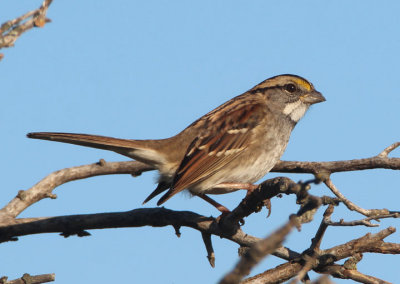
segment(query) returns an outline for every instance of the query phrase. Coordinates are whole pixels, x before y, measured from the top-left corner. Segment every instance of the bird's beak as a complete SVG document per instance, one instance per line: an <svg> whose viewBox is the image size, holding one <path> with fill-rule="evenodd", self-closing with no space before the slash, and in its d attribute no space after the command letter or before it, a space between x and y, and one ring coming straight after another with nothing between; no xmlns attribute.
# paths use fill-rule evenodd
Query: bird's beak
<svg viewBox="0 0 400 284"><path fill-rule="evenodd" d="M323 95L319 92L315 90L313 90L313 91L304 95L300 97L300 100L307 104L311 104L310 105L326 101L326 100Z"/></svg>

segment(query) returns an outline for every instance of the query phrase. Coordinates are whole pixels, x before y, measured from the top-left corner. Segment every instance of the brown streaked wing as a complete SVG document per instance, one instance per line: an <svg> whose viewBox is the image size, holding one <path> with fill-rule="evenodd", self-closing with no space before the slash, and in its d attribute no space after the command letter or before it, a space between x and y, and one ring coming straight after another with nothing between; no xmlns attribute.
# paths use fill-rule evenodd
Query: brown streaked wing
<svg viewBox="0 0 400 284"><path fill-rule="evenodd" d="M240 154L242 150L248 146L248 141L252 134L252 129L255 128L265 115L266 107L263 103L258 102L251 104L245 104L241 106L233 108L230 112L222 113L223 119L216 120L195 139L188 148L187 152L178 169L171 188L156 204L160 205L177 193L211 176L228 164Z"/></svg>

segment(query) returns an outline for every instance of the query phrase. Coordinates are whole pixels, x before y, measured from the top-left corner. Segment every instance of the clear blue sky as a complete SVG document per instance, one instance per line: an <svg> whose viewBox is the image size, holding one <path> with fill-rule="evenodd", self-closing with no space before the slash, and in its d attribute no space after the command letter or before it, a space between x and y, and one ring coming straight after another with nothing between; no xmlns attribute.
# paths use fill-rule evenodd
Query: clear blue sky
<svg viewBox="0 0 400 284"><path fill-rule="evenodd" d="M6 204L21 189L27 189L51 172L62 168L97 162L101 157L111 162L127 159L114 153L59 143L26 139L25 134L32 131L57 131L99 134L125 138L164 138L175 134L197 118L232 97L245 91L266 78L283 73L294 73L308 78L327 99L325 103L314 106L296 128L283 159L320 161L359 158L373 156L392 143L400 140L399 129L400 3L396 1L96 1L73 2L54 0L47 14L54 21L41 29L33 30L22 36L13 48L1 51L6 57L0 62L1 86L0 123L1 137L0 158L1 185L0 206ZM209 266L199 232L183 228L180 240L175 236L172 227L91 231L92 237L64 239L56 234L28 236L0 246L0 274L15 278L26 272L33 274L56 272L57 283L116 283L120 282L143 283L190 283L214 283L237 262L237 245L215 237L216 269ZM59 199L41 201L25 211L22 217L51 216L71 214L122 211L142 207L141 203L154 188L155 173L148 173L136 178L121 175L98 177L63 185L55 191ZM333 181L348 198L363 207L399 209L399 173L387 169L332 175ZM264 211L247 219L244 231L260 237L265 236L287 220L287 216L297 210L293 197L286 197L272 202L272 216L266 220ZM368 273L392 282L400 282L400 276L397 266L400 256L366 254L358 267L361 272ZM321 247L327 248L392 225L400 228L398 220L383 220L380 228L329 228ZM173 210L190 210L206 215L219 215L216 210L201 200L180 194L164 205ZM40 5L41 1L5 0L0 2L0 22L4 22ZM313 223L304 225L302 233L294 232L285 244L298 252L308 247L320 221L322 210ZM238 204L245 192L216 197L218 201L231 208ZM340 205L333 218L350 220L362 217L346 210ZM253 273L261 272L281 262L270 256ZM322 184L313 188L313 194L330 194ZM311 175L290 175L295 180L307 180ZM387 241L400 242L399 232L395 232ZM145 205L154 208L155 201ZM398 149L391 155L400 156Z"/></svg>

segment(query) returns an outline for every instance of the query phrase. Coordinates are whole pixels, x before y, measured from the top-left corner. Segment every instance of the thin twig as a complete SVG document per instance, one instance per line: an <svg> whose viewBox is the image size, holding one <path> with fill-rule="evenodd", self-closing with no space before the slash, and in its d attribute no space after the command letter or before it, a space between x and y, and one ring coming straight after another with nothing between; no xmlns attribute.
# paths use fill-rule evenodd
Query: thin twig
<svg viewBox="0 0 400 284"><path fill-rule="evenodd" d="M386 148L379 154L377 156L382 158L386 158L390 152L391 152L396 149L396 148L400 146L400 142L395 142L397 143L394 143Z"/></svg>
<svg viewBox="0 0 400 284"><path fill-rule="evenodd" d="M386 215L391 213L386 209L364 209L358 206L345 197L337 188L333 183L330 178L329 178L324 181L324 182L329 189L344 203L349 210L358 212L363 215L368 217L380 215Z"/></svg>
<svg viewBox="0 0 400 284"><path fill-rule="evenodd" d="M377 227L380 225L378 224L374 224L369 221L374 220L379 221L380 219L391 218L398 218L400 217L400 213L396 212L396 213L387 214L374 216L365 218L360 220L346 221L345 222L342 218L339 222L334 222L329 219L326 220L326 223L330 226L357 226L361 225L369 227Z"/></svg>
<svg viewBox="0 0 400 284"><path fill-rule="evenodd" d="M206 248L207 252L207 258L210 264L214 269L215 266L215 255L212 244L211 238L211 234L202 232L202 238Z"/></svg>
<svg viewBox="0 0 400 284"><path fill-rule="evenodd" d="M34 27L43 27L46 23L51 21L45 17L48 9L53 0L44 0L42 4L38 9L28 12L21 16L16 18L17 19L10 20L2 24L0 28L0 49L3 48L12 47L17 39L24 33ZM0 59L4 56L0 56Z"/></svg>
<svg viewBox="0 0 400 284"><path fill-rule="evenodd" d="M317 259L319 255L320 247L322 240L328 226L326 222L326 218L330 218L333 213L334 209L334 205L329 205L325 211L323 215L323 220L322 220L315 236L312 240L311 246L304 255L305 263L292 283L296 283L299 281L303 280L306 275L316 264Z"/></svg>

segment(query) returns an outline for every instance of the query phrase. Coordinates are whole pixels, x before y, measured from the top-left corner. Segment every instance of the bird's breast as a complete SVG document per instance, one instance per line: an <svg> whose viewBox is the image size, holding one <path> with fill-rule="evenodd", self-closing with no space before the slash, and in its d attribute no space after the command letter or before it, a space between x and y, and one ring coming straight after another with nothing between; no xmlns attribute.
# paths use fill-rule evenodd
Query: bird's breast
<svg viewBox="0 0 400 284"><path fill-rule="evenodd" d="M286 148L289 138L291 129L287 128L279 131L271 131L264 132L261 136L256 138L263 141L263 143L253 143L246 148L232 161L222 169L200 182L189 187L189 191L193 193L214 194L222 194L235 191L238 189L222 188L213 188L220 183L254 183L260 179L270 171L279 160Z"/></svg>

